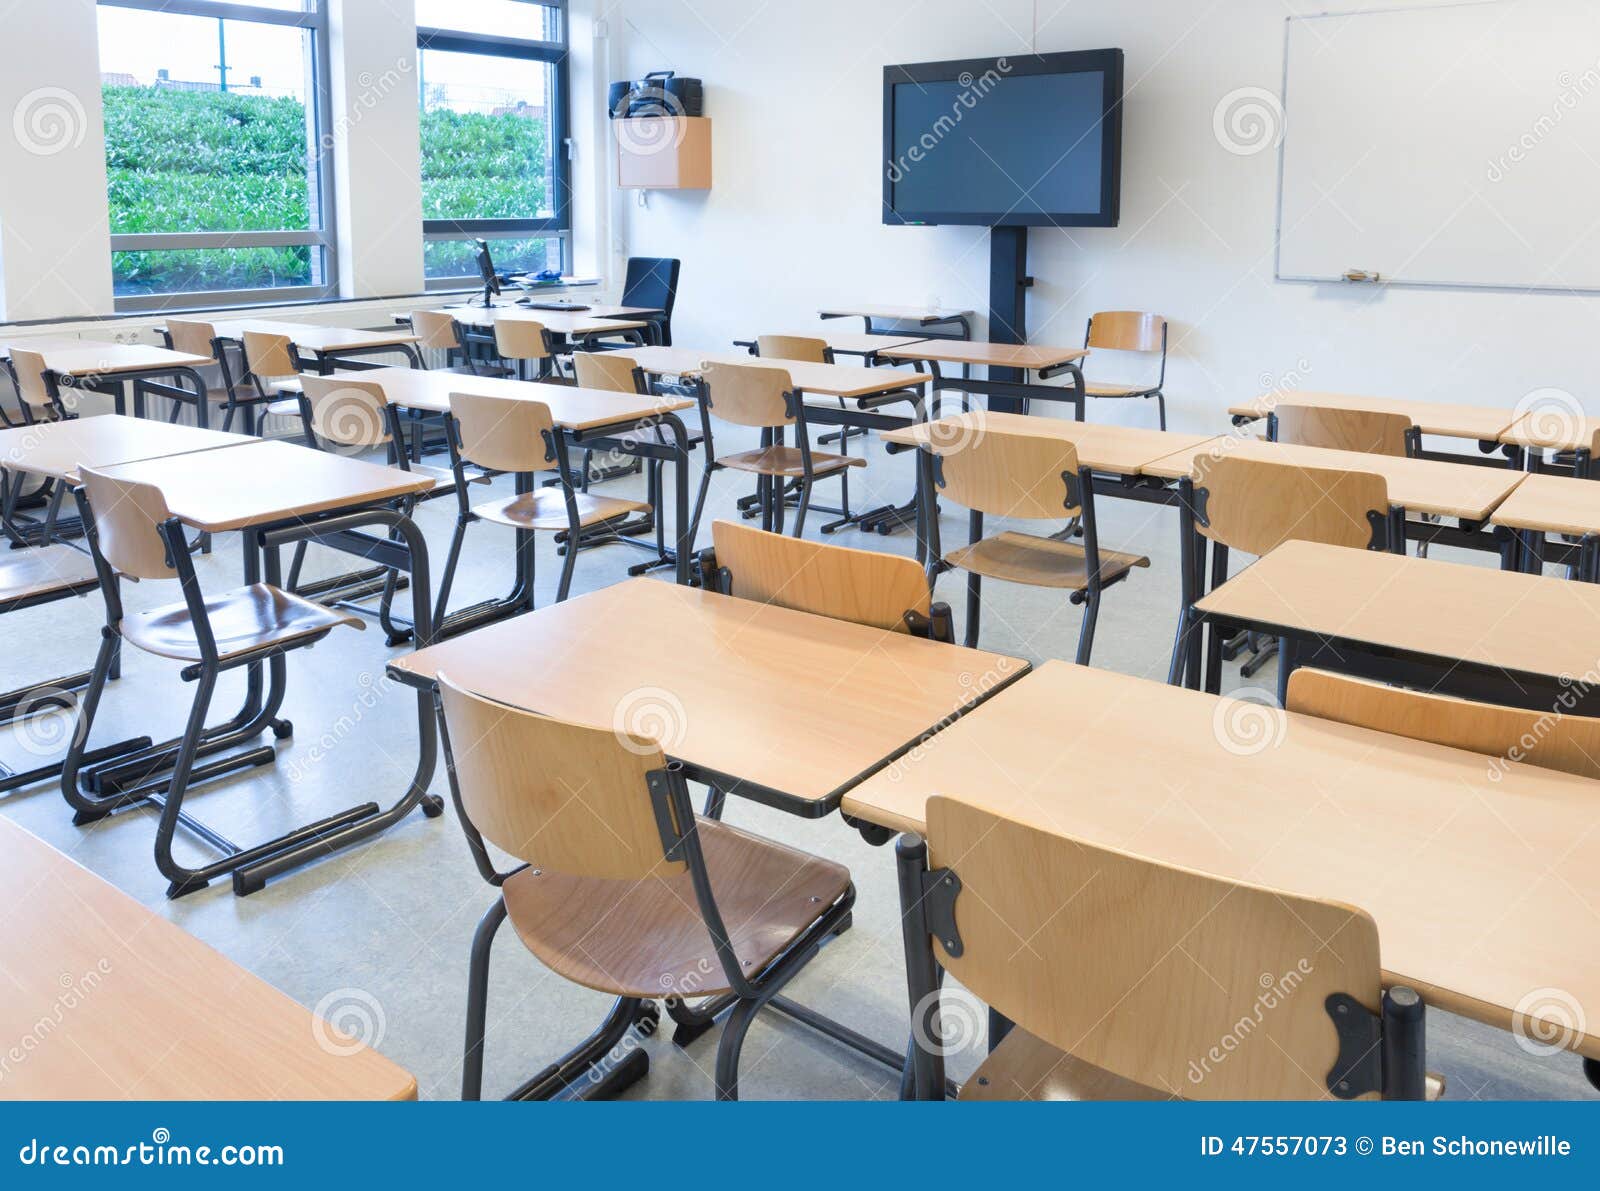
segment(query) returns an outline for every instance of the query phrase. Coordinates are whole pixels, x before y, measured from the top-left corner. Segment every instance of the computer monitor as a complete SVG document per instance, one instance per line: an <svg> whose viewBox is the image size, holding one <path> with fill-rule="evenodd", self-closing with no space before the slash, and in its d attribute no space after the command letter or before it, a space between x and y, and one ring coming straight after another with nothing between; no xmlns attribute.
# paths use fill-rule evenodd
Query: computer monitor
<svg viewBox="0 0 1600 1191"><path fill-rule="evenodd" d="M478 267L484 286L483 304L487 307L492 304L493 297L501 292L500 282L487 241L478 238L475 242L477 247L476 258Z"/></svg>

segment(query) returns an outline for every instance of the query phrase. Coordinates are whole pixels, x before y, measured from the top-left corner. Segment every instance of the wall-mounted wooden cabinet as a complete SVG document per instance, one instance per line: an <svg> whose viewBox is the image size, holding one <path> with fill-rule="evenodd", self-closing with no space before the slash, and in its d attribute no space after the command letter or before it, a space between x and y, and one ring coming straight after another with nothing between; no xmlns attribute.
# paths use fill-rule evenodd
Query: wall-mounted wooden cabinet
<svg viewBox="0 0 1600 1191"><path fill-rule="evenodd" d="M618 186L630 189L710 189L712 182L712 134L710 117L646 117L611 120L618 153Z"/></svg>

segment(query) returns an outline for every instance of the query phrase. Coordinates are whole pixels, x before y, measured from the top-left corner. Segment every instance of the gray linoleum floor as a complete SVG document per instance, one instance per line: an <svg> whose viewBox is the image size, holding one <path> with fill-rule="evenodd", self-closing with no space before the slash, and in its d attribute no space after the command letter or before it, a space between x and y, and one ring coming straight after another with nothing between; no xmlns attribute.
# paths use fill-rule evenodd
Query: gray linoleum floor
<svg viewBox="0 0 1600 1191"><path fill-rule="evenodd" d="M0 798L2 811L300 1002L319 1010L414 1072L423 1098L458 1097L467 963L473 927L494 896L477 874L452 813L431 821L417 813L384 836L239 899L225 882L171 903L151 859L154 814L138 811L83 829L75 828L54 784L45 784ZM192 797L189 808L241 841L254 841L370 798L386 804L405 786L415 758L414 699L382 678L391 650L371 631L344 631L292 658L286 713L297 727L275 766L218 782ZM891 1044L904 1037L905 1001L892 850L868 846L836 818L805 822L749 804L734 803L728 820L849 864L860 892L853 930L831 943L791 989L797 998ZM1100 620L1094 664L1158 680L1164 678L1177 600L1175 516L1167 509L1105 499L1101 504L1101 542L1148 555L1154 565L1107 593ZM589 1031L609 1001L549 974L503 929L493 959L485 1094L503 1094ZM1429 1021L1430 1067L1444 1074L1455 1098L1592 1098L1573 1056L1532 1057L1509 1035L1437 1012ZM743 1093L750 1098L888 1098L897 1092L891 1073L782 1019L767 1017L752 1030L742 1065ZM17 613L5 619L5 685L64 673L91 660L102 613L98 597ZM1054 593L991 583L986 592L984 647L1033 659L1072 657L1081 614ZM190 699L175 665L128 650L124 678L107 695L95 740L178 731ZM653 1068L629 1095L666 1099L708 1098L717 1038L713 1031L681 1051L662 1033L644 1042ZM479 524L471 529L455 604L497 593L509 586L511 533ZM909 458L885 455L875 443L852 482L857 506L910 495ZM580 556L575 591L617 583L640 554L615 544ZM225 535L199 569L209 590L238 582L238 538ZM448 543L454 506L441 500L420 512L437 568ZM706 518L728 514L747 481L719 473ZM550 601L559 562L548 538L539 545L540 604ZM848 530L831 541L909 553L909 534L869 538ZM130 608L177 599L170 584L129 586ZM959 1078L979 1059L980 1035L949 1064ZM0 733L0 756L26 761L20 739ZM959 579L946 576L938 593L961 612ZM345 570L343 557L314 553L313 568ZM638 493L641 484L633 477L606 485L607 492ZM947 541L965 532L964 518L945 515ZM236 684L222 687L215 706L227 709ZM195 997L225 996L226 989L193 989ZM818 499L832 504L836 490L825 484ZM446 796L442 766L431 788ZM1272 688L1270 669L1251 684ZM1225 686L1240 685L1231 666Z"/></svg>

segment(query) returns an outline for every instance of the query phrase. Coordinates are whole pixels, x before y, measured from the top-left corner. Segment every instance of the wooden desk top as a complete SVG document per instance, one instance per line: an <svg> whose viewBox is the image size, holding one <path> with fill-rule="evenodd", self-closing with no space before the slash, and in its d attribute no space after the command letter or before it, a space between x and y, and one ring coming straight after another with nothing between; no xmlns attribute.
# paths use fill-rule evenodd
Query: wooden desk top
<svg viewBox="0 0 1600 1191"><path fill-rule="evenodd" d="M1542 474L1529 474L1491 516L1492 523L1512 528L1581 535L1600 532L1600 481Z"/></svg>
<svg viewBox="0 0 1600 1191"><path fill-rule="evenodd" d="M0 467L74 483L78 480L77 468L82 465L100 468L122 463L244 444L259 440L248 436L135 417L109 414L0 429Z"/></svg>
<svg viewBox="0 0 1600 1191"><path fill-rule="evenodd" d="M809 362L763 359L744 352L706 352L680 347L646 347L625 351L645 373L660 375L699 376L706 361L782 368L789 373L791 381L807 395L861 399L929 382L933 379L929 374L892 369L839 364L829 365Z"/></svg>
<svg viewBox="0 0 1600 1191"><path fill-rule="evenodd" d="M1287 542L1248 567L1197 604L1202 611L1452 659L1557 678L1588 673L1596 667L1595 626L1600 623L1600 586L1456 563L1303 542Z"/></svg>
<svg viewBox="0 0 1600 1191"><path fill-rule="evenodd" d="M1500 436L1500 442L1535 449L1565 451L1584 449L1593 450L1600 439L1600 418L1582 416L1563 410L1547 413L1530 412L1508 426Z"/></svg>
<svg viewBox="0 0 1600 1191"><path fill-rule="evenodd" d="M407 330L374 330L317 325L265 319L249 319L213 323L218 338L238 341L248 331L290 336L298 349L318 353L333 353L371 349L415 343L418 337Z"/></svg>
<svg viewBox="0 0 1600 1191"><path fill-rule="evenodd" d="M1416 987L1429 1004L1510 1029L1515 1008L1538 988L1559 988L1587 1009L1588 1034L1570 1033L1572 1048L1600 1058L1600 951L1573 943L1591 932L1600 900L1600 874L1583 842L1600 830L1600 801L1593 780L1517 764L1493 781L1487 757L1052 660L941 733L936 743L861 784L842 801L845 813L900 830L921 831L926 797L934 793L958 796L1015 818L1169 863L1362 907L1378 922L1386 980Z"/></svg>
<svg viewBox="0 0 1600 1191"><path fill-rule="evenodd" d="M691 408L697 403L685 398L654 395L635 395L569 386L545 384L494 377L475 377L446 372L403 368L382 368L349 373L353 378L380 385L388 402L399 406L433 412L448 412L451 393L468 393L542 402L549 406L554 423L567 430L583 431Z"/></svg>
<svg viewBox="0 0 1600 1191"><path fill-rule="evenodd" d="M1194 451L1215 438L1133 427L1110 426L1039 415L973 412L943 418L933 423L922 423L878 433L884 441L920 447L932 441L958 443L986 433L1058 438L1075 443L1081 464L1098 471L1127 476L1141 475L1146 465L1178 451Z"/></svg>
<svg viewBox="0 0 1600 1191"><path fill-rule="evenodd" d="M1485 519L1518 486L1524 474L1510 469L1369 454L1262 441L1256 438L1229 435L1213 440L1211 445L1192 451L1181 451L1148 465L1146 474L1171 479L1204 471L1208 459L1227 455L1320 468L1330 468L1379 474L1386 479L1390 502L1412 511L1477 521Z"/></svg>
<svg viewBox="0 0 1600 1191"><path fill-rule="evenodd" d="M0 817L0 895L8 909L8 924L0 939L0 1031L12 1047L36 1040L22 1062L7 1065L0 1098L19 1100L414 1100L416 1079L382 1055L330 1026L300 1005L11 822Z"/></svg>
<svg viewBox="0 0 1600 1191"><path fill-rule="evenodd" d="M935 725L1028 670L1023 661L648 579L634 579L470 632L391 662L390 671L432 681L441 670L456 683L493 699L571 720L657 734L668 754L690 764L816 803L821 814L841 792L934 729Z"/></svg>
<svg viewBox="0 0 1600 1191"><path fill-rule="evenodd" d="M114 477L159 485L172 514L195 529L221 532L385 501L430 490L436 481L429 477L284 442L253 440L238 446L129 463L106 469Z"/></svg>
<svg viewBox="0 0 1600 1191"><path fill-rule="evenodd" d="M1229 410L1230 416L1264 418L1279 405L1297 405L1357 411L1404 414L1426 434L1494 442L1516 419L1515 411L1458 404L1303 390L1286 390L1266 394L1252 401L1233 405Z"/></svg>
<svg viewBox="0 0 1600 1191"><path fill-rule="evenodd" d="M858 317L922 323L926 324L972 316L973 311L951 308L906 306L888 304L878 305L865 304L852 306L834 305L819 308L818 313L821 318Z"/></svg>
<svg viewBox="0 0 1600 1191"><path fill-rule="evenodd" d="M497 319L539 322L551 335L578 336L642 329L649 325L647 321L631 318L615 318L599 316L589 312L535 311L518 305L491 308L464 306L441 308L437 312L448 315L463 325L489 329Z"/></svg>
<svg viewBox="0 0 1600 1191"><path fill-rule="evenodd" d="M835 330L828 327L782 332L796 338L821 339L837 354L868 356L892 348L923 342L924 336L871 334L859 331ZM753 337L746 340L736 341L736 346L746 343L754 344L757 340Z"/></svg>
<svg viewBox="0 0 1600 1191"><path fill-rule="evenodd" d="M1027 344L1010 344L942 339L925 339L913 345L881 352L885 358L909 361L931 361L1033 370L1049 368L1086 358L1090 352L1081 348L1066 348Z"/></svg>
<svg viewBox="0 0 1600 1191"><path fill-rule="evenodd" d="M146 371L158 371L164 368L199 368L215 363L209 356L198 356L143 344L126 344L59 337L50 337L33 340L12 340L3 345L7 359L13 347L38 352L44 356L46 366L51 372L76 378Z"/></svg>

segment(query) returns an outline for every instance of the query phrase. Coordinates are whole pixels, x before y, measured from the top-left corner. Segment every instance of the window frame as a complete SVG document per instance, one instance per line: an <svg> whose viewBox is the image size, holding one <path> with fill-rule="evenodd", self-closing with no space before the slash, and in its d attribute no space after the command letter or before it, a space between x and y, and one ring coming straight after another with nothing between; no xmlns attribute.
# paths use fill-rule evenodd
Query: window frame
<svg viewBox="0 0 1600 1191"><path fill-rule="evenodd" d="M244 289L178 291L166 294L114 295L113 308L118 314L202 307L238 306L325 300L339 297L338 259L335 236L336 218L332 142L331 57L327 0L302 0L312 6L305 10L280 10L218 0L96 0L97 6L309 29L312 40L312 77L307 88L311 125L319 151L315 155L320 229L157 233L115 233L110 236L110 252L313 246L322 250L322 284Z"/></svg>
<svg viewBox="0 0 1600 1191"><path fill-rule="evenodd" d="M424 219L422 225L424 252L427 243L477 238L488 239L542 238L559 240L563 273L571 264L571 235L570 23L567 0L524 0L533 5L559 10L560 41L547 41L466 32L421 25L417 26L418 70L421 75L420 55L427 50L478 54L548 63L555 72L551 114L553 210L550 218L500 219ZM427 278L424 260L424 288L425 292L460 290L481 283L475 273L435 278ZM419 178L421 167L419 142Z"/></svg>

